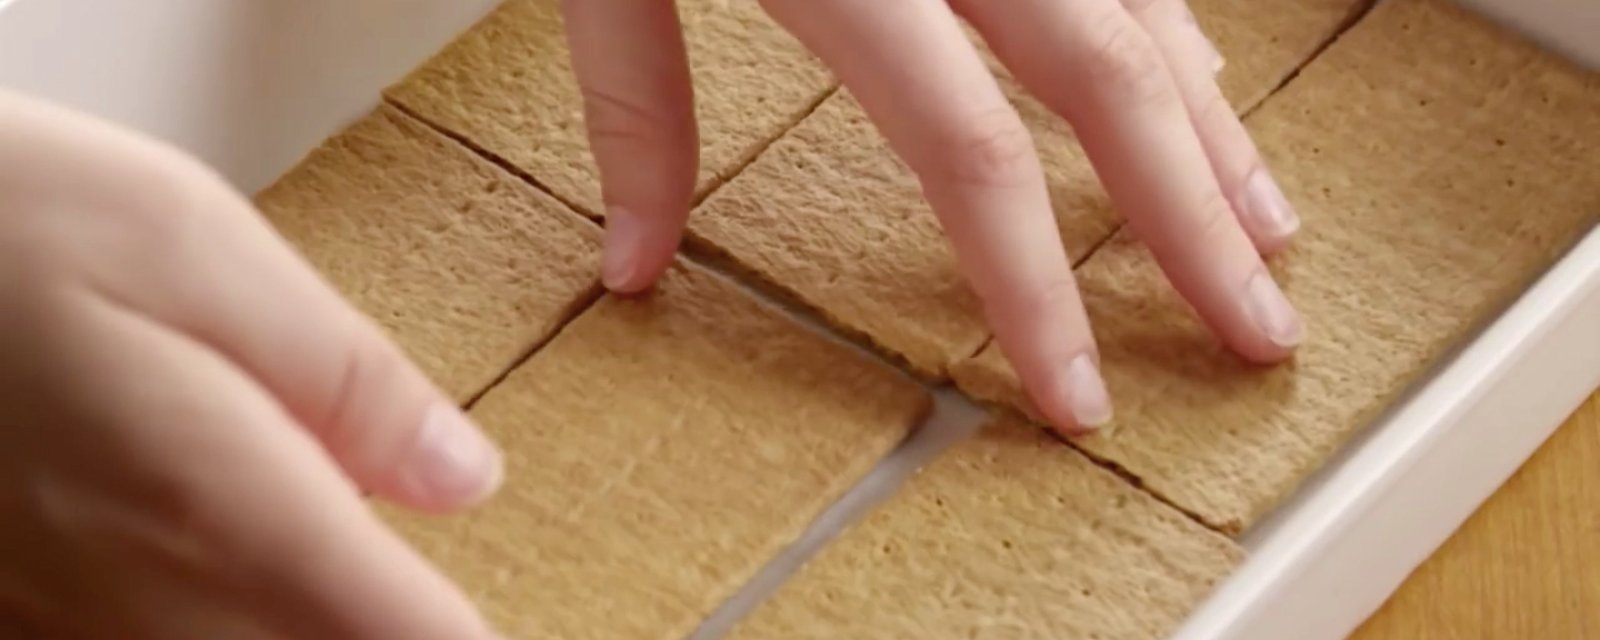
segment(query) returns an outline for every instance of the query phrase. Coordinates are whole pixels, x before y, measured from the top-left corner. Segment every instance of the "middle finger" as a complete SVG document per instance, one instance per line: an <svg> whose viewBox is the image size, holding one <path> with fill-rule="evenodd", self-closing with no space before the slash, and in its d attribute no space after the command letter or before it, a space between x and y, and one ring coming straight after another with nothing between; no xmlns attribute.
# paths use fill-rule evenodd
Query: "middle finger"
<svg viewBox="0 0 1600 640"><path fill-rule="evenodd" d="M950 238L962 270L982 301L995 337L1043 414L1062 429L1096 426L1109 418L1110 404L1098 372L1093 339L1049 203L1047 187L1030 135L965 35L957 18L942 0L902 0L894 2L864 2L857 0L765 0L766 10L832 67L891 145L919 176L924 193Z"/></svg>
<svg viewBox="0 0 1600 640"><path fill-rule="evenodd" d="M1211 168L1176 81L1157 43L1118 0L1015 0L1003 3L956 0L955 4L1027 88L1071 123L1114 204L1126 216L1133 231L1147 244L1170 281L1214 332L1236 352L1251 360L1274 361L1286 358L1301 338L1301 321L1269 274L1253 244L1240 225Z"/></svg>

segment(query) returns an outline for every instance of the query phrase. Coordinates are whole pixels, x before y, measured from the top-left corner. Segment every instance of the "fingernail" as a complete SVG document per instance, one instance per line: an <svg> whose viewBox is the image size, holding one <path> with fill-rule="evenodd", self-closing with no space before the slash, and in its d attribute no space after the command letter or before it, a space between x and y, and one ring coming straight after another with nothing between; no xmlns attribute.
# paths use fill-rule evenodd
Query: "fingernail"
<svg viewBox="0 0 1600 640"><path fill-rule="evenodd" d="M627 209L613 207L607 210L605 222L605 242L602 269L602 281L606 288L615 291L628 291L633 285L638 271L637 258L644 239L643 229L637 216Z"/></svg>
<svg viewBox="0 0 1600 640"><path fill-rule="evenodd" d="M441 402L431 407L426 414L411 455L403 472L403 480L407 487L437 501L453 505L463 505L476 502L493 493L502 481L503 472L501 457L497 449L455 405Z"/></svg>
<svg viewBox="0 0 1600 640"><path fill-rule="evenodd" d="M1261 231L1276 238L1282 238L1294 234L1300 226L1299 218L1279 187L1265 168L1257 167L1247 179L1245 205L1248 215L1254 219Z"/></svg>
<svg viewBox="0 0 1600 640"><path fill-rule="evenodd" d="M1073 358L1067 366L1065 378L1066 387L1065 394L1068 405L1078 428L1085 430L1092 430L1109 422L1112 416L1112 409L1109 394L1096 364L1090 354L1084 353Z"/></svg>
<svg viewBox="0 0 1600 640"><path fill-rule="evenodd" d="M1262 269L1252 276L1247 286L1246 296L1249 311L1264 334L1277 346L1287 348L1297 346L1303 339L1303 326L1299 315L1266 270Z"/></svg>

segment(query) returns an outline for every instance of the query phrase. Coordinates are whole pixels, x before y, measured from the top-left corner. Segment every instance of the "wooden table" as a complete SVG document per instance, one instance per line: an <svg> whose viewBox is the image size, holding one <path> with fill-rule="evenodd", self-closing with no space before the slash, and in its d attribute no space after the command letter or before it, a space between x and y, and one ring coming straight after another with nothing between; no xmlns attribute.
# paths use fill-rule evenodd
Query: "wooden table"
<svg viewBox="0 0 1600 640"><path fill-rule="evenodd" d="M1523 639L1556 640L1600 638L1600 395L1598 391L1547 441L1537 453L1448 540L1352 638L1356 640L1426 640Z"/></svg>

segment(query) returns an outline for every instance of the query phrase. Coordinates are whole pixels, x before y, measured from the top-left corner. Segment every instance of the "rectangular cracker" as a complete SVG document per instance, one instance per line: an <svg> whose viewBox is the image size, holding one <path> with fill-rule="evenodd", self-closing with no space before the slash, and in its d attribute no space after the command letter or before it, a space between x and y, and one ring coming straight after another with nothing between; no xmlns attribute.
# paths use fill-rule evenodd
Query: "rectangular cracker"
<svg viewBox="0 0 1600 640"><path fill-rule="evenodd" d="M551 198L392 107L382 106L324 143L254 199L267 218L334 287L363 312L377 321L445 392L463 403L483 390L598 293L599 234L594 225Z"/></svg>
<svg viewBox="0 0 1600 640"><path fill-rule="evenodd" d="M1216 47L1226 63L1216 79L1223 92L1244 114L1253 109L1317 54L1339 33L1370 10L1376 0L1304 0L1293 3L1264 3L1260 0L1189 0L1188 4L1203 32Z"/></svg>
<svg viewBox="0 0 1600 640"><path fill-rule="evenodd" d="M471 412L507 453L507 484L489 504L460 519L432 520L397 515L391 518L405 535L465 587L508 638L680 639L802 531L819 512L853 484L917 424L931 405L927 392L902 374L800 326L706 271L677 265L652 296L641 299L605 297L483 397Z"/></svg>
<svg viewBox="0 0 1600 640"><path fill-rule="evenodd" d="M1078 273L1102 349L1105 374L1120 413L1111 430L1080 440L1081 447L1136 474L1152 490L1224 531L1237 532L1251 525L1475 327L1505 305L1600 216L1600 80L1532 48L1517 37L1441 0L1394 0L1378 7L1247 122L1279 181L1301 212L1305 224L1292 249L1273 261L1273 272L1309 324L1309 336L1292 363L1269 369L1248 367L1222 351L1174 294L1143 247L1120 237L1089 259ZM1023 402L1014 372L993 348L955 369L957 383L975 397L1017 404Z"/></svg>
<svg viewBox="0 0 1600 640"><path fill-rule="evenodd" d="M868 340L929 378L943 379L948 366L975 353L989 337L977 300L958 272L955 259L922 196L917 180L886 144L848 92L840 91L698 208L690 220L691 239L700 246L728 259L735 267L822 314L843 331ZM1322 44L1361 3L1357 0L1316 0L1262 11L1256 3L1218 0L1194 4L1201 20L1216 31L1220 48L1241 61L1226 68L1223 77L1241 111L1249 109ZM1066 124L1002 73L1001 85L1031 131L1050 185L1052 204L1069 256L1084 256L1114 230L1118 223L1095 174Z"/></svg>
<svg viewBox="0 0 1600 640"><path fill-rule="evenodd" d="M433 58L386 92L387 98L524 171L561 198L597 216L603 215L597 171L588 147L581 94L573 75L557 0L508 0ZM835 85L831 74L803 47L767 17L756 1L679 0L677 4L693 73L700 141L699 194L733 173L816 104ZM614 109L630 109L627 105L610 105Z"/></svg>
<svg viewBox="0 0 1600 640"><path fill-rule="evenodd" d="M730 634L732 639L942 638L1157 638L1174 628L1242 558L1242 551L1228 540L1135 488L1038 429L1004 419L948 451L908 483L907 487L824 550Z"/></svg>

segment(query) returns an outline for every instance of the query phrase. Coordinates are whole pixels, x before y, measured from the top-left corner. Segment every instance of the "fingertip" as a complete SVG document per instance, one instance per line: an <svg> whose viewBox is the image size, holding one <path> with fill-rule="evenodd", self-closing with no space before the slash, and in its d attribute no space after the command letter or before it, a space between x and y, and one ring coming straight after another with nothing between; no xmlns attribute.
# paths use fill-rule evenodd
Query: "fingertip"
<svg viewBox="0 0 1600 640"><path fill-rule="evenodd" d="M1301 221L1295 209L1265 167L1256 166L1250 173L1244 183L1242 195L1235 206L1240 211L1243 225L1248 231L1253 243L1261 254L1270 255L1284 249L1301 227Z"/></svg>
<svg viewBox="0 0 1600 640"><path fill-rule="evenodd" d="M602 281L606 288L613 291L632 292L637 285L638 256L644 233L640 219L630 210L618 206L607 209L605 220L604 252L602 262Z"/></svg>
<svg viewBox="0 0 1600 640"><path fill-rule="evenodd" d="M1113 415L1113 405L1094 353L1085 351L1050 367L1035 378L1030 386L1033 404L1056 431L1067 437L1081 436L1095 431L1109 423Z"/></svg>
<svg viewBox="0 0 1600 640"><path fill-rule="evenodd" d="M1254 343L1237 345L1235 349L1245 358L1259 363L1272 364L1289 358L1305 338L1305 327L1303 319L1266 268L1262 267L1254 272L1247 281L1242 298L1247 318L1253 323L1253 333L1258 338L1247 342Z"/></svg>
<svg viewBox="0 0 1600 640"><path fill-rule="evenodd" d="M1270 365L1289 359L1306 338L1305 321L1266 266L1241 235L1239 248L1213 254L1235 258L1232 262L1215 261L1206 265L1215 267L1212 273L1196 274L1181 264L1162 264L1163 270L1197 314L1208 332L1227 349L1244 360L1254 364Z"/></svg>
<svg viewBox="0 0 1600 640"><path fill-rule="evenodd" d="M474 506L486 500L498 490L504 479L504 463L502 453L473 422L456 406L441 399L426 411L411 449L397 468L392 490L387 497L412 507L432 512L448 512Z"/></svg>
<svg viewBox="0 0 1600 640"><path fill-rule="evenodd" d="M642 292L652 287L670 265L675 255L681 234L681 224L674 224L665 229L653 228L653 224L665 223L665 218L643 217L632 209L621 207L612 207L607 210L604 253L602 261L602 282L606 289L619 294L633 294Z"/></svg>
<svg viewBox="0 0 1600 640"><path fill-rule="evenodd" d="M1072 425L1067 429L1077 436L1095 430L1110 422L1113 412L1112 403L1097 361L1092 354L1086 352L1077 355L1066 365L1064 378L1066 382L1065 394Z"/></svg>

